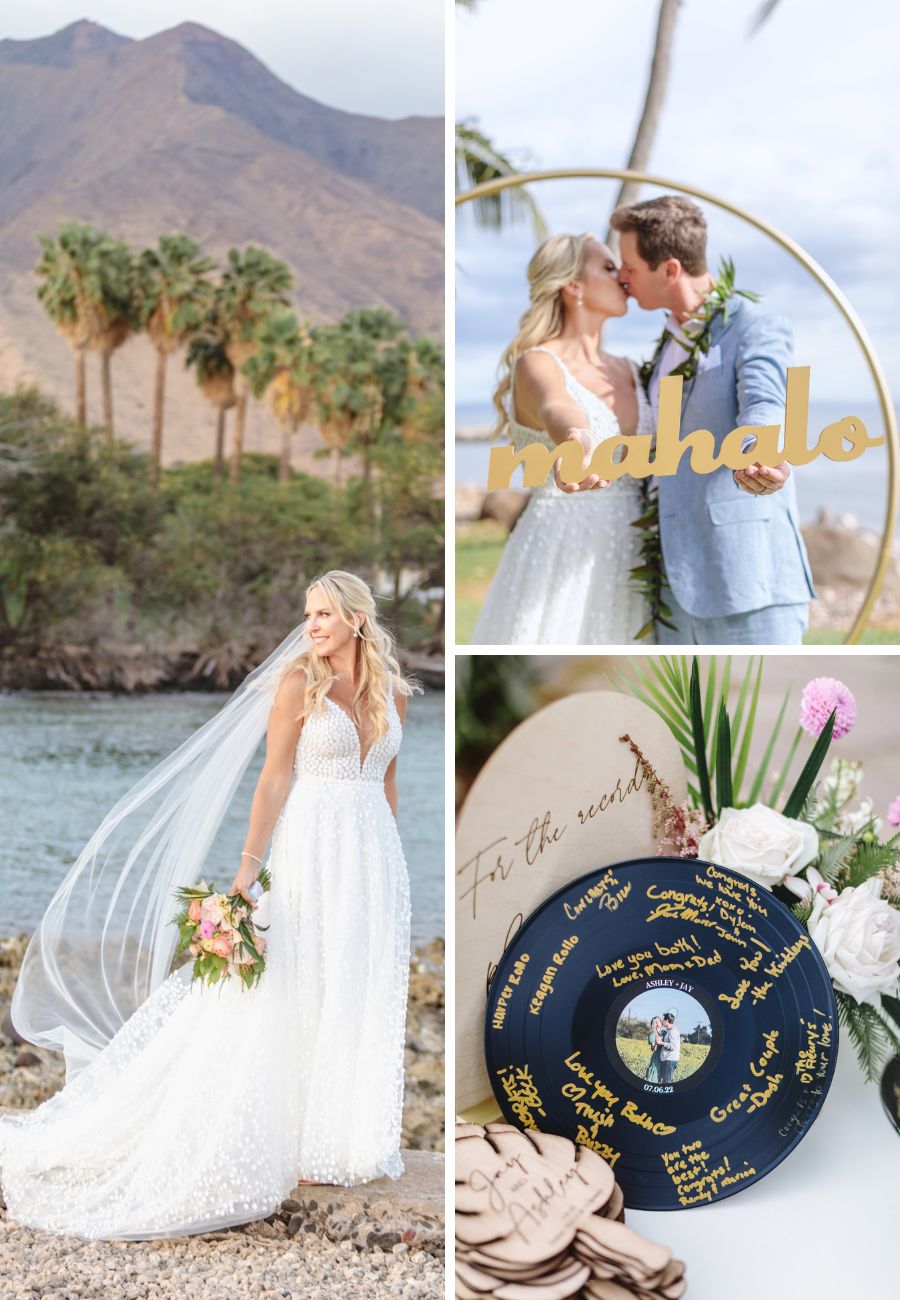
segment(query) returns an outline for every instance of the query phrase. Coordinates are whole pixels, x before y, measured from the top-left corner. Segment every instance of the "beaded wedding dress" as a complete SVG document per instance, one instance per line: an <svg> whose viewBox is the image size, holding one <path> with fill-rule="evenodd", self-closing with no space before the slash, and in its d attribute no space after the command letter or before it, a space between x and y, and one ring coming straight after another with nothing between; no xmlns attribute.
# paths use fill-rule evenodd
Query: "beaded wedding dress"
<svg viewBox="0 0 900 1300"><path fill-rule="evenodd" d="M631 476L622 476L606 488L571 494L562 492L552 479L530 491L530 499L509 537L473 631L472 643L490 645L595 645L632 643L650 615L644 597L630 585L629 571L639 563L640 535L631 525L642 513L641 484ZM567 392L583 410L588 427L597 442L621 434L618 419L606 403L577 380L562 360L548 348L538 347L527 350L548 352L561 368ZM552 449L555 444L545 431L534 430L517 422L510 393L508 437L518 450L537 441ZM632 362L638 405L637 434L653 433L656 422Z"/></svg>
<svg viewBox="0 0 900 1300"><path fill-rule="evenodd" d="M89 1238L145 1238L203 1232L268 1216L302 1179L347 1185L403 1173L400 1145L410 913L408 876L397 828L384 792L384 776L401 743L401 722L391 695L388 732L363 755L358 731L346 710L326 697L324 710L305 719L296 749L293 783L273 834L268 862L273 882L255 917L268 926L267 969L251 991L234 979L212 988L190 982L190 966L175 971L146 999L105 1047L66 1087L34 1111L0 1116L0 1178L10 1217L32 1227Z"/></svg>

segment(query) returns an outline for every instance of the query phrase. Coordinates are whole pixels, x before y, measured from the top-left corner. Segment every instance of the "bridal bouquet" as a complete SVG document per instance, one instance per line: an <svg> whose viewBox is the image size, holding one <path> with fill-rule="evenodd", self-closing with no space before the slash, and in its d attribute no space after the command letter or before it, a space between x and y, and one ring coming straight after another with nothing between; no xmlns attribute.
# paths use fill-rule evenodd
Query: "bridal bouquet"
<svg viewBox="0 0 900 1300"><path fill-rule="evenodd" d="M177 955L189 954L193 959L193 979L212 985L228 978L239 978L247 989L258 983L264 972L266 941L261 931L265 928L254 923L251 909L242 896L219 893L203 880L196 887L181 887L175 892L183 906L173 919L179 933ZM267 869L263 868L258 878L264 892L270 888L270 878Z"/></svg>
<svg viewBox="0 0 900 1300"><path fill-rule="evenodd" d="M834 987L840 1020L853 1043L866 1078L876 1079L886 1057L900 1054L900 832L900 798L895 799L886 814L894 833L885 835L871 799L861 796L862 764L834 755L827 775L821 775L831 744L849 735L857 720L856 700L844 684L832 678L813 678L803 689L797 729L777 770L773 764L791 693L787 691L756 772L751 776L748 764L763 671L763 657L749 661L732 714L728 708L731 660L721 669L712 656L703 688L696 656L690 669L684 656L661 657L632 663L633 679L617 674L615 684L643 701L663 718L678 741L689 777L687 806L676 805L664 783L630 737L623 737L642 766L653 796L660 852L700 858L742 873L789 904L821 953ZM793 787L785 794L787 775L807 735L814 739Z"/></svg>

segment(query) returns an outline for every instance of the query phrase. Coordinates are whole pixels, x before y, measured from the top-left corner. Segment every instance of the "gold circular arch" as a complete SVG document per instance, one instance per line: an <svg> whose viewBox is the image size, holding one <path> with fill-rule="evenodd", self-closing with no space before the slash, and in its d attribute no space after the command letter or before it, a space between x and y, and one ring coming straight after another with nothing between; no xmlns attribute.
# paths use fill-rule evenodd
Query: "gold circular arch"
<svg viewBox="0 0 900 1300"><path fill-rule="evenodd" d="M858 642L882 588L889 564L898 506L898 461L900 457L897 423L885 376L871 342L857 314L838 286L808 253L788 236L769 223L737 205L698 188L677 181L639 172L619 169L569 168L520 173L480 184L457 195L456 206L496 194L504 190L550 180L579 179L606 179L631 182L684 193L733 214L766 235L792 255L825 290L850 328L861 350L878 394L885 432L889 467L887 501L877 564L862 604L843 642L850 644Z"/></svg>

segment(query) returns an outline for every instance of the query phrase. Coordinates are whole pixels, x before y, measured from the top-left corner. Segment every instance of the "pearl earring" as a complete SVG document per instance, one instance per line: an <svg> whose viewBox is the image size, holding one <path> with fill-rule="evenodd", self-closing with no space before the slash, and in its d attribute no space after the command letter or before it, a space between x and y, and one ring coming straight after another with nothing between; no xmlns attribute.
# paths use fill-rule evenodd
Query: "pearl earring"
<svg viewBox="0 0 900 1300"><path fill-rule="evenodd" d="M576 300L576 305L581 306L583 305L583 297L578 297Z"/></svg>

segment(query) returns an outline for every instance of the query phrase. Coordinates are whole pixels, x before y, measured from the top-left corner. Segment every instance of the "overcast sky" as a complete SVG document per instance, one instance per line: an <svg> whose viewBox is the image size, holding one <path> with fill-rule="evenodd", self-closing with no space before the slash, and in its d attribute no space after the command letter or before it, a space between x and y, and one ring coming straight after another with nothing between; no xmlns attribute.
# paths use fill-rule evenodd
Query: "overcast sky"
<svg viewBox="0 0 900 1300"><path fill-rule="evenodd" d="M858 311L896 391L900 391L900 221L900 116L893 0L784 0L762 31L751 38L748 29L759 0L685 0L678 18L670 91L649 169L741 204L793 237L829 272ZM483 0L477 13L457 15L457 117L478 117L485 132L522 167L624 166L642 103L658 9L658 0L630 0L629 4L586 0ZM849 405L875 396L848 331L808 274L761 235L734 219L708 208L714 261L723 252L734 254L738 285L764 293L766 302L789 316L795 326L797 362L812 365L812 399ZM461 403L482 403L490 394L496 361L525 305L524 268L534 243L525 227L499 235L478 232L465 215L458 221L458 396ZM547 183L534 189L554 231L591 229L602 238L615 188L613 182ZM610 349L644 356L662 321L631 306L628 319L607 331Z"/></svg>
<svg viewBox="0 0 900 1300"><path fill-rule="evenodd" d="M189 20L203 24L243 44L281 78L302 93L329 105L362 113L395 118L413 114L438 115L443 114L443 0L301 0L152 0L129 0L129 4L107 0L28 0L27 5L4 4L0 20L0 36L22 40L48 34L84 17L124 35L141 38Z"/></svg>

